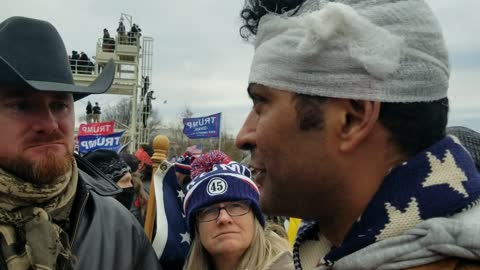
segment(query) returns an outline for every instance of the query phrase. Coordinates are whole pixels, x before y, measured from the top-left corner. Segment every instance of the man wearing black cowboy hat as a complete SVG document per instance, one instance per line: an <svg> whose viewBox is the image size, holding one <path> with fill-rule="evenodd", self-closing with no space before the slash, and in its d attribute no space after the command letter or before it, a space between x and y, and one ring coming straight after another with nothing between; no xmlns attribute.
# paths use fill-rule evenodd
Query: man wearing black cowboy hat
<svg viewBox="0 0 480 270"><path fill-rule="evenodd" d="M0 269L159 269L156 256L141 227L123 206L110 196L120 193L120 189L87 161L73 154L74 144L74 102L90 94L105 93L113 82L114 64L111 60L102 73L88 88L74 85L64 44L56 29L48 22L21 17L12 17L0 23L0 125L3 129L0 136Z"/></svg>

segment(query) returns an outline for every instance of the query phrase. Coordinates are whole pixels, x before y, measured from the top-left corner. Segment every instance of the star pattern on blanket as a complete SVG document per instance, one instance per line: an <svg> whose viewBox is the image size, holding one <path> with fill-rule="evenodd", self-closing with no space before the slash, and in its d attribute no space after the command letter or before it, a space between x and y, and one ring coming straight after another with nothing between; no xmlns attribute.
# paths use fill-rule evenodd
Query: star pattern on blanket
<svg viewBox="0 0 480 270"><path fill-rule="evenodd" d="M182 239L180 243L186 242L187 243L190 245L191 241L191 238L189 233L187 232L183 233L180 233L180 235Z"/></svg>
<svg viewBox="0 0 480 270"><path fill-rule="evenodd" d="M467 199L468 195L462 183L463 182L468 180L468 179L463 171L457 165L453 156L449 150L447 150L444 156L443 161L434 156L432 153L428 152L426 154L430 164L431 171L428 175L425 180L422 184L423 187L429 187L433 186L446 184L451 188L461 194Z"/></svg>
<svg viewBox="0 0 480 270"><path fill-rule="evenodd" d="M417 224L421 221L420 213L418 204L416 199L412 197L409 203L407 208L403 212L395 207L390 203L385 203L385 207L388 217L388 223L386 223L384 228L380 232L379 234L375 236L377 241L385 239L390 237L393 235L399 235L408 229Z"/></svg>
<svg viewBox="0 0 480 270"><path fill-rule="evenodd" d="M183 202L185 195L183 191L184 190L179 189L181 190L177 190L177 197L180 198L181 202Z"/></svg>

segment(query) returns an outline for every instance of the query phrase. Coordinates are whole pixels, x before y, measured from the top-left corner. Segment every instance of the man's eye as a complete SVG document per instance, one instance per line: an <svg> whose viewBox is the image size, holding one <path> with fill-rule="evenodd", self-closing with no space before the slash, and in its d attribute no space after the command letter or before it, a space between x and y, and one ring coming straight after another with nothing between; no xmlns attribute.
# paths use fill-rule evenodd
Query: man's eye
<svg viewBox="0 0 480 270"><path fill-rule="evenodd" d="M67 103L63 102L56 102L51 105L52 109L52 110L57 111L63 111L68 109L69 107L69 105Z"/></svg>
<svg viewBox="0 0 480 270"><path fill-rule="evenodd" d="M14 110L21 111L27 110L28 108L29 107L27 102L23 102L24 101L20 102L16 102L8 103L7 106L8 107Z"/></svg>
<svg viewBox="0 0 480 270"><path fill-rule="evenodd" d="M264 97L256 95L251 95L251 98L253 103L252 110L256 112L258 115L261 111L261 108L267 101Z"/></svg>
<svg viewBox="0 0 480 270"><path fill-rule="evenodd" d="M251 98L253 103L253 107L254 106L260 103L264 103L266 101L265 98L261 97L262 96L252 95Z"/></svg>

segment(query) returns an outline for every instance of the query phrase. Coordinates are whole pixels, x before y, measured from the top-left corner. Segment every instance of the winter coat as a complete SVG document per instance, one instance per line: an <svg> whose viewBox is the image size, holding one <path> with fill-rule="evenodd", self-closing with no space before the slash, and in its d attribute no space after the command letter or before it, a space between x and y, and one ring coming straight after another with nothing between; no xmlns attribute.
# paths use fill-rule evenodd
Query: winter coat
<svg viewBox="0 0 480 270"><path fill-rule="evenodd" d="M101 108L100 107L96 105L96 106L93 107L93 114L101 114Z"/></svg>
<svg viewBox="0 0 480 270"><path fill-rule="evenodd" d="M70 217L70 226L68 230L73 253L76 258L75 270L137 270L146 269L150 270L161 269L153 249L142 228L128 210L111 196L121 193L121 189L108 179L95 167L80 157L76 157L79 171L78 185ZM6 269L5 263L0 256L0 269Z"/></svg>
<svg viewBox="0 0 480 270"><path fill-rule="evenodd" d="M79 184L72 213L77 214L71 218L73 226L71 237L72 249L78 260L76 269L129 269L160 269L157 258L150 243L146 237L142 228L128 210L111 196L119 193L120 189L114 184L105 178L101 172L82 158L77 158L77 163L79 167Z"/></svg>
<svg viewBox="0 0 480 270"><path fill-rule="evenodd" d="M93 113L92 106L89 102L86 107L86 114L92 114Z"/></svg>
<svg viewBox="0 0 480 270"><path fill-rule="evenodd" d="M412 268L408 268L408 270L480 270L480 261L474 261L462 259L454 258L451 258L444 260L426 265L421 266Z"/></svg>
<svg viewBox="0 0 480 270"><path fill-rule="evenodd" d="M291 270L295 269L294 266L292 255L290 251L285 251L285 252L278 254L273 260L264 270Z"/></svg>
<svg viewBox="0 0 480 270"><path fill-rule="evenodd" d="M480 204L446 219L442 217L430 219L422 222L402 235L383 240L367 247L341 259L335 263L333 269L351 270L370 269L407 269L418 270L441 269L480 269Z"/></svg>
<svg viewBox="0 0 480 270"><path fill-rule="evenodd" d="M73 234L71 238L73 252L79 258L75 269L87 269L91 270L98 269L132 270L137 269L160 269L156 255L142 228L133 215L122 205L111 196L121 191L117 186L105 178L101 172L82 158L77 158L79 169L79 186L76 196L73 213L77 216L71 219L74 223Z"/></svg>

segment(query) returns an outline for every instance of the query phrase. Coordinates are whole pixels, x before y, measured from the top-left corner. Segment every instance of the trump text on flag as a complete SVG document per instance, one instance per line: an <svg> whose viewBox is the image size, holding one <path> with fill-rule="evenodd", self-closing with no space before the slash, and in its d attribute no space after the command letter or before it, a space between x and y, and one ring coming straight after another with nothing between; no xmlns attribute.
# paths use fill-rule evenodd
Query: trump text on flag
<svg viewBox="0 0 480 270"><path fill-rule="evenodd" d="M184 127L183 131L186 136L190 138L199 138L218 137L220 132L220 119L221 113L216 114L202 117L192 118L183 118Z"/></svg>
<svg viewBox="0 0 480 270"><path fill-rule="evenodd" d="M98 149L108 149L113 151L117 151L121 146L120 140L124 132L124 131L106 135L98 135L82 136L78 136L79 144L79 153L85 153L90 151L94 151Z"/></svg>
<svg viewBox="0 0 480 270"><path fill-rule="evenodd" d="M115 123L114 121L110 121L111 122L90 123L87 124L83 123L79 126L79 131L78 136L93 135L108 135L113 133L115 128Z"/></svg>

